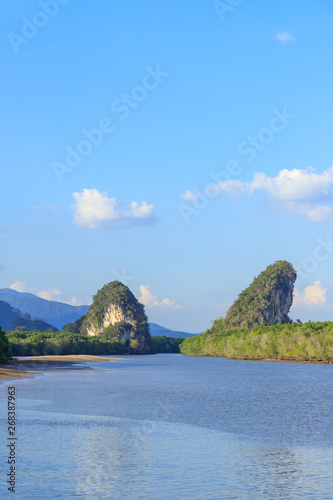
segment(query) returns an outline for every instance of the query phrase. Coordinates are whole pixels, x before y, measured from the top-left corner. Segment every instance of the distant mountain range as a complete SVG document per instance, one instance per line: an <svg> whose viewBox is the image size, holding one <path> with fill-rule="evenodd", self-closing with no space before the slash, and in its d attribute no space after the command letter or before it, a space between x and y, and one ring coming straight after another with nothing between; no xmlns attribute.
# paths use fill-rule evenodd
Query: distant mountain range
<svg viewBox="0 0 333 500"><path fill-rule="evenodd" d="M53 326L62 331L63 326L67 323L75 321L87 313L90 307L89 305L75 306L60 302L46 300L30 293L22 293L8 288L0 289L0 301L4 301L14 308L19 310L18 317L22 316L22 312L33 318L37 318L48 324ZM165 336L177 338L190 337L196 335L189 333L171 330L154 323L150 323L150 331L152 336ZM10 329L7 320L3 319L0 309L0 325L4 329ZM8 326L3 326L3 323ZM13 317L12 321L16 318Z"/></svg>
<svg viewBox="0 0 333 500"><path fill-rule="evenodd" d="M30 331L35 330L44 331L50 329L57 330L47 323L41 320L37 319L31 318L30 314L26 313L22 314L20 310L11 306L11 305L4 301L0 301L0 327L4 330L14 330L21 325Z"/></svg>
<svg viewBox="0 0 333 500"><path fill-rule="evenodd" d="M177 338L192 337L198 335L196 334L192 334L180 331L174 331L159 325L155 323L149 323L150 327L150 332L152 336L163 336Z"/></svg>
<svg viewBox="0 0 333 500"><path fill-rule="evenodd" d="M75 321L88 312L90 306L86 305L80 306L74 306L59 302L46 300L29 293L22 293L11 289L6 288L4 289L0 289L0 300L4 301L23 312L31 315L32 317L41 319L44 321L61 330L66 323Z"/></svg>

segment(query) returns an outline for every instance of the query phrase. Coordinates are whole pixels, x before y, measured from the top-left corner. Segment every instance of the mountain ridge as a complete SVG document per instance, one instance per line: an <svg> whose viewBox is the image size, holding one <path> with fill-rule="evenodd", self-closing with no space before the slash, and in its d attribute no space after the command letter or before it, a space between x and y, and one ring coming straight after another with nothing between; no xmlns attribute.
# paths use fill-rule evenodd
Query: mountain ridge
<svg viewBox="0 0 333 500"><path fill-rule="evenodd" d="M74 321L88 312L90 306L86 305L80 306L74 306L61 302L47 300L27 292L20 292L7 288L0 289L0 300L4 301L11 305L11 306L31 315L33 317L39 318L48 323L61 330L64 324Z"/></svg>
<svg viewBox="0 0 333 500"><path fill-rule="evenodd" d="M30 314L26 313L23 313L17 308L12 307L11 305L4 301L0 300L0 327L4 330L14 330L18 327L24 327L30 331L35 330L44 331L50 329L57 331L52 325L38 318L32 318Z"/></svg>
<svg viewBox="0 0 333 500"><path fill-rule="evenodd" d="M177 338L194 337L200 334L200 333L196 334L186 333L188 332L178 331L172 330L155 323L151 322L149 323L150 327L150 330L151 336L164 336L168 337Z"/></svg>
<svg viewBox="0 0 333 500"><path fill-rule="evenodd" d="M28 292L19 292L6 287L0 290L0 300L5 301L13 307L18 309L24 313L28 313L30 316L38 318L52 325L60 330L68 323L73 323L89 312L90 305L75 306L58 301L49 301ZM155 323L149 321L150 331L152 336L163 336L177 338L191 337L197 335L185 332L172 330Z"/></svg>

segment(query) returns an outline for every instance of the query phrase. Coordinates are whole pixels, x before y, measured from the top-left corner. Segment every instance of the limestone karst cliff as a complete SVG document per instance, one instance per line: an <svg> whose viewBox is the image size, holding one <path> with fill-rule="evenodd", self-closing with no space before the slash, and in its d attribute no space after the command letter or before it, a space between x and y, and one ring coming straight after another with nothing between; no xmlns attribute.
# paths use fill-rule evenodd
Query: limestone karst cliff
<svg viewBox="0 0 333 500"><path fill-rule="evenodd" d="M276 323L282 323L291 321L288 315L292 304L294 284L297 276L295 271L292 265L286 261L280 260L269 266L254 279L250 286L240 293L237 299L227 312L226 317L222 319L224 328L229 329L240 327L251 328L257 325L272 325Z"/></svg>
<svg viewBox="0 0 333 500"><path fill-rule="evenodd" d="M129 288L117 281L114 281L101 288L94 297L93 302L87 314L80 322L80 333L91 336L97 336L102 335L119 341L123 341L131 353L136 354L148 353L150 346L150 335L147 317L144 311L144 307L136 298Z"/></svg>

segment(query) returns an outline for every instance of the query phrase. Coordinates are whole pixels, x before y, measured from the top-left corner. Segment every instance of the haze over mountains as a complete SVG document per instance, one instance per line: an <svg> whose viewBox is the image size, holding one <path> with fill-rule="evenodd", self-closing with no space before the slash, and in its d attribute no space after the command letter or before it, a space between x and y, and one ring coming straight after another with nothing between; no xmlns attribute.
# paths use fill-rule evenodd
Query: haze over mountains
<svg viewBox="0 0 333 500"><path fill-rule="evenodd" d="M0 289L0 301L6 302L16 309L18 309L23 313L27 313L33 318L38 318L60 330L62 329L64 325L75 321L87 313L90 307L89 305L75 306L60 302L46 300L30 293L23 293L8 288ZM177 338L195 336L186 332L174 331L166 328L155 323L149 323L151 335L167 336ZM1 317L0 319L0 327L1 325Z"/></svg>
<svg viewBox="0 0 333 500"><path fill-rule="evenodd" d="M14 331L18 327L25 327L29 331L36 330L40 331L44 331L50 329L57 332L57 329L53 327L49 324L40 319L32 318L30 314L26 313L23 313L17 308L12 307L11 305L4 301L0 300L0 327L4 330L9 330Z"/></svg>
<svg viewBox="0 0 333 500"><path fill-rule="evenodd" d="M23 293L7 288L0 289L0 300L5 301L13 307L18 309L24 313L29 313L32 317L41 319L44 321L61 330L66 323L75 321L80 317L88 312L90 306L86 305L80 306L74 306L59 302L46 300L30 293Z"/></svg>
<svg viewBox="0 0 333 500"><path fill-rule="evenodd" d="M176 338L193 337L197 336L197 334L192 334L180 331L176 331L168 329L162 326L155 323L149 323L150 327L150 332L152 336L164 336Z"/></svg>

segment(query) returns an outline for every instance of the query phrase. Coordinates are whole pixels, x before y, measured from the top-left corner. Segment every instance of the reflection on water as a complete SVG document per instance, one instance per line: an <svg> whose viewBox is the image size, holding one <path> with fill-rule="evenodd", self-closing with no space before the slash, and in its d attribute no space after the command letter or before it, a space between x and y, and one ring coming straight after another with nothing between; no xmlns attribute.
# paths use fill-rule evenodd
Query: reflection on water
<svg viewBox="0 0 333 500"><path fill-rule="evenodd" d="M190 358L174 355L131 357L125 362L90 364L95 370L50 373L34 379L15 381L18 395L19 461L17 498L95 498L164 500L185 499L331 499L333 488L332 471L333 446L332 429L332 367L321 365L304 365L226 361L222 359ZM0 387L1 394L5 393L7 383ZM6 490L1 483L1 495Z"/></svg>

